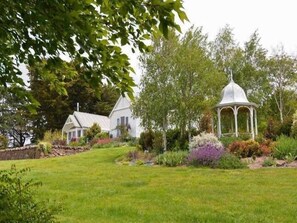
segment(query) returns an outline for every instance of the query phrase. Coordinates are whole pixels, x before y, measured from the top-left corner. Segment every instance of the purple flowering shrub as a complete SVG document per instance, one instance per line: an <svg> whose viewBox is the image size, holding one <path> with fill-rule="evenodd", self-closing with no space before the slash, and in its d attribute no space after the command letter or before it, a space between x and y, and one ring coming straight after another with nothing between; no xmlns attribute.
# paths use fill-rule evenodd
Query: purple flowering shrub
<svg viewBox="0 0 297 223"><path fill-rule="evenodd" d="M188 156L187 161L188 159L188 164L196 166L203 166L216 167L219 161L219 160L225 152L223 148L223 147L214 144L208 143L206 144L205 144L192 150Z"/></svg>

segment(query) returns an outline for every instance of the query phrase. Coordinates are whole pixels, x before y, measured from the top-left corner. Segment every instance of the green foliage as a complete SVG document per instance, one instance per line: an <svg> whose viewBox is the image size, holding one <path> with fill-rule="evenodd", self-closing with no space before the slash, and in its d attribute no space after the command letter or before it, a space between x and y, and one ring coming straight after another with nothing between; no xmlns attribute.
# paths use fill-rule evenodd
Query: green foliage
<svg viewBox="0 0 297 223"><path fill-rule="evenodd" d="M62 135L60 134L62 134L60 130L55 130L53 131L49 130L44 133L44 138L43 136L42 142L47 142L51 144L52 144L56 141L59 141L63 139L61 139Z"/></svg>
<svg viewBox="0 0 297 223"><path fill-rule="evenodd" d="M2 150L6 149L8 145L8 141L7 137L3 136L5 135L0 135L0 150Z"/></svg>
<svg viewBox="0 0 297 223"><path fill-rule="evenodd" d="M278 133L279 126L279 122L273 119L274 118L269 118L267 122L267 127L265 133L265 137L269 139L276 140Z"/></svg>
<svg viewBox="0 0 297 223"><path fill-rule="evenodd" d="M220 158L217 164L217 167L215 168L224 169L237 169L246 168L246 164L243 163L238 157L234 155L229 153L224 153Z"/></svg>
<svg viewBox="0 0 297 223"><path fill-rule="evenodd" d="M201 118L199 122L199 130L202 132L211 133L212 131L212 116L211 111L207 110L208 111L204 111Z"/></svg>
<svg viewBox="0 0 297 223"><path fill-rule="evenodd" d="M48 142L39 142L38 145L38 149L41 151L46 155L50 153L51 153L52 149L52 144Z"/></svg>
<svg viewBox="0 0 297 223"><path fill-rule="evenodd" d="M253 157L262 155L262 152L260 148L260 144L257 142L253 140L248 140L246 141L236 141L230 144L228 148L229 151L235 155L243 158L248 157Z"/></svg>
<svg viewBox="0 0 297 223"><path fill-rule="evenodd" d="M277 131L278 135L278 136L283 135L290 136L291 134L292 123L292 119L290 118L285 118L282 124L281 122L279 125L278 132Z"/></svg>
<svg viewBox="0 0 297 223"><path fill-rule="evenodd" d="M262 165L264 167L268 167L275 166L276 165L276 161L272 158L274 157L266 157Z"/></svg>
<svg viewBox="0 0 297 223"><path fill-rule="evenodd" d="M120 132L120 139L122 142L126 142L129 141L130 137L128 130L128 127L125 125L121 125L117 126L117 128Z"/></svg>
<svg viewBox="0 0 297 223"><path fill-rule="evenodd" d="M222 144L223 144L224 148L228 148L230 144L232 144L234 142L239 140L239 138L237 137L222 137L219 139Z"/></svg>
<svg viewBox="0 0 297 223"><path fill-rule="evenodd" d="M293 115L292 122L291 131L291 135L293 138L297 138L297 109Z"/></svg>
<svg viewBox="0 0 297 223"><path fill-rule="evenodd" d="M74 109L77 107L77 103L79 103L80 111L108 116L116 102L119 96L119 92L112 86L103 85L94 89L80 76L78 76L73 79L64 79L65 75L66 75L73 70L75 65L70 63L60 75L59 78L66 82L64 86L67 91L67 96L58 94L55 90L50 88L50 81L39 79L39 75L43 75L43 71L38 64L33 67L30 67L30 71L29 75L30 79L30 87L32 95L39 101L40 105L37 109L37 114L31 116L33 127L34 138L38 139L42 139L44 132L47 130L59 129L65 122L69 114L72 114Z"/></svg>
<svg viewBox="0 0 297 223"><path fill-rule="evenodd" d="M0 131L2 135L9 135L13 137L12 144L13 147L19 147L24 145L26 138L25 136L30 132L29 117L29 100L26 98L20 98L13 92L21 90L16 85L12 85L6 88L0 85L0 110L1 114L0 119ZM1 65L1 60L0 63Z"/></svg>
<svg viewBox="0 0 297 223"><path fill-rule="evenodd" d="M186 158L188 154L188 152L186 151L182 151L170 152L171 151L158 155L156 158L156 162L157 164L171 167L180 166L185 164L186 162Z"/></svg>
<svg viewBox="0 0 297 223"><path fill-rule="evenodd" d="M182 135L181 130L177 129L170 129L166 131L167 143L167 150L171 151L188 150L188 138L187 140L188 135L187 134L188 132L186 131L184 135L183 133Z"/></svg>
<svg viewBox="0 0 297 223"><path fill-rule="evenodd" d="M152 147L153 148L152 152L158 154L162 153L164 148L163 143L162 133L160 132L154 132L153 138L153 142Z"/></svg>
<svg viewBox="0 0 297 223"><path fill-rule="evenodd" d="M153 149L154 136L154 132L152 130L148 130L148 131L143 132L140 134L139 143L140 146L143 151L147 150L148 151L152 151Z"/></svg>
<svg viewBox="0 0 297 223"><path fill-rule="evenodd" d="M123 0L114 1L69 1L65 2L55 1L43 1L36 4L26 1L12 2L8 0L3 0L0 4L2 12L0 19L5 26L1 31L0 41L6 44L1 44L0 50L1 54L0 81L0 86L6 86L12 83L24 86L25 84L21 77L20 64L24 63L31 66L45 58L49 58L46 63L47 69L56 71L62 66L63 62L59 55L67 55L78 63L77 67L83 67L81 74L95 89L105 80L113 84L123 92L127 92L132 97L132 87L134 83L130 73L133 69L130 65L128 56L123 53L120 45L130 45L133 52L138 49L141 53L148 51L147 40L151 37L160 33L168 36L168 28L180 30L176 20L177 15L182 22L188 19L182 8L182 2L178 0L161 2L136 0L127 2ZM60 92L65 93L62 82L56 75L38 76L44 80L49 79L51 84ZM15 91L16 95L23 96L25 92ZM70 77L67 72L64 77ZM50 8L51 13L47 13Z"/></svg>
<svg viewBox="0 0 297 223"><path fill-rule="evenodd" d="M89 141L93 139L97 134L101 133L101 127L96 123L95 123L86 131L85 135Z"/></svg>
<svg viewBox="0 0 297 223"><path fill-rule="evenodd" d="M53 208L46 203L37 202L34 193L36 187L41 185L41 183L35 183L31 180L25 180L24 175L30 170L28 169L17 170L13 165L10 170L1 170L0 173L0 222L11 223L22 222L27 223L52 223L56 222L54 215L58 210Z"/></svg>
<svg viewBox="0 0 297 223"><path fill-rule="evenodd" d="M273 157L277 158L278 159L286 159L287 156L297 157L297 140L283 135L278 138L277 139L275 146L273 150Z"/></svg>
<svg viewBox="0 0 297 223"><path fill-rule="evenodd" d="M297 79L296 72L297 65L295 57L290 55L284 51L284 46L280 46L273 50L273 55L269 59L267 63L268 67L268 79L270 83L271 90L278 113L279 121L283 124L285 120L287 114L289 114L289 118L291 116L290 111L294 111L296 108L294 101L296 101L296 94L294 90L290 90L295 88L295 83Z"/></svg>

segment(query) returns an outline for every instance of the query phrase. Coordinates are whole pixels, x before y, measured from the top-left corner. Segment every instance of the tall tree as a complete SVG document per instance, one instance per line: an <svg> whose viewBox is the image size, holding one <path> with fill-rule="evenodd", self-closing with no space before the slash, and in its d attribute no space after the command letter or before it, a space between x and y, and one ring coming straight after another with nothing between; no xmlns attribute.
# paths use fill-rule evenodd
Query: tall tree
<svg viewBox="0 0 297 223"><path fill-rule="evenodd" d="M142 91L134 106L135 115L141 117L143 126L148 127L153 127L162 130L164 147L166 150L166 133L168 126L173 127L177 127L181 132L182 138L184 138L187 129L190 130L194 122L198 121L204 108L211 106L217 97L222 85L225 81L225 77L216 70L210 56L208 49L207 37L203 34L201 29L192 28L180 39L176 35L172 35L167 40L160 38L154 41L152 54L142 56L142 62L144 66L144 72L142 80Z"/></svg>
<svg viewBox="0 0 297 223"><path fill-rule="evenodd" d="M159 31L167 36L168 28L180 29L176 21L176 14L183 21L187 19L182 6L182 0L158 0L154 1L144 0L114 0L110 1L94 0L85 1L71 0L54 1L50 0L41 0L19 1L1 0L0 5L2 12L0 16L0 86L7 86L13 83L24 86L19 67L22 63L31 66L47 57L47 66L52 69L59 68L63 63L60 55L65 55L78 62L80 66L84 67L83 77L95 88L102 84L103 79L113 84L122 91L132 95L133 80L129 74L132 70L127 55L123 54L120 45L130 45L133 51L138 48L142 53L148 51L147 40ZM24 91L15 91L20 96L31 99ZM60 78L52 78L52 82L60 81Z"/></svg>
<svg viewBox="0 0 297 223"><path fill-rule="evenodd" d="M227 76L231 71L236 74L242 64L241 63L242 51L237 42L235 41L233 32L232 28L228 25L225 26L225 27L220 30L215 39L211 44L212 57L215 64L218 70L225 73Z"/></svg>
<svg viewBox="0 0 297 223"><path fill-rule="evenodd" d="M45 63L40 63L30 67L30 74L29 72L31 94L39 101L40 105L37 109L37 113L31 116L34 129L34 138L38 139L42 138L45 131L50 130L61 129L67 117L75 111L77 107L77 103L79 103L79 110L83 112L93 113L103 115L109 115L110 112L119 96L119 92L114 87L105 85L100 86L95 91L83 78L76 76L71 80L67 80L63 86L67 91L67 95L60 94L53 88L49 79L52 77L64 78L64 73L69 73L67 74L76 73L74 63L65 63L64 68L60 69L58 73L52 74L52 72L58 72L45 69ZM46 77L41 80L40 76ZM79 69L78 73L80 73Z"/></svg>
<svg viewBox="0 0 297 223"><path fill-rule="evenodd" d="M173 57L174 65L174 69L171 74L174 78L173 82L175 90L173 93L175 101L175 114L174 112L175 119L174 121L181 131L181 135L183 136L188 128L188 138L191 139L190 130L193 126L193 123L197 123L202 114L202 111L212 106L218 99L218 95L225 81L225 77L216 70L210 56L208 48L207 36L202 33L202 28L196 29L193 27L187 31L181 39L179 45L178 49Z"/></svg>
<svg viewBox="0 0 297 223"><path fill-rule="evenodd" d="M152 128L158 130L162 131L164 149L166 152L167 146L166 133L168 129L168 122L174 108L174 89L172 73L174 65L172 59L176 53L178 42L178 38L174 32L170 32L168 40L160 37L154 38L152 46L153 48L151 52L147 54L143 54L140 59L144 73L141 82L141 91L133 106L133 112L135 116L140 117L142 122L141 124L148 129Z"/></svg>
<svg viewBox="0 0 297 223"><path fill-rule="evenodd" d="M0 130L1 134L7 136L10 140L10 144L14 147L23 146L27 137L29 137L30 130L29 113L26 107L26 103L18 98L14 93L19 88L13 85L8 88L0 87ZM24 91L27 89L19 89Z"/></svg>
<svg viewBox="0 0 297 223"><path fill-rule="evenodd" d="M283 124L285 114L291 112L295 112L290 107L286 109L285 105L289 103L290 100L294 97L296 93L297 69L297 60L293 57L284 52L283 46L281 46L273 52L274 53L269 60L268 64L269 80L270 81L271 91L276 103L279 115L280 120Z"/></svg>

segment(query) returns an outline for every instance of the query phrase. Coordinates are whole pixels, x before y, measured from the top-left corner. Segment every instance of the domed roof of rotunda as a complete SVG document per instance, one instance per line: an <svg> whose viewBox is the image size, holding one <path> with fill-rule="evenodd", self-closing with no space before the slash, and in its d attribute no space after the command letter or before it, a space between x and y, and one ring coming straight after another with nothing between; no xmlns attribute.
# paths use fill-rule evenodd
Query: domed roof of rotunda
<svg viewBox="0 0 297 223"><path fill-rule="evenodd" d="M257 106L253 103L249 102L246 95L244 91L239 85L234 82L232 78L228 85L223 88L221 95L222 95L221 99L222 98L220 102L216 107L220 107L236 105L252 105Z"/></svg>

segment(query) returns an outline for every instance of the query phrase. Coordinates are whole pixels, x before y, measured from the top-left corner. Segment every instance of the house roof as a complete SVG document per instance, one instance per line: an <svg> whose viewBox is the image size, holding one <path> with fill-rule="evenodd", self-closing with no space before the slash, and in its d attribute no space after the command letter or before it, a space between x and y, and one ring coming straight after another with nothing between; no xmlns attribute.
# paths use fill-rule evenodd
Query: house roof
<svg viewBox="0 0 297 223"><path fill-rule="evenodd" d="M126 95L125 97L121 95L118 99L112 110L109 115L109 117L110 119L112 115L115 111L125 109L130 107L131 105L131 99ZM130 106L120 107L119 109L119 105L122 99L123 100L126 99L128 101L129 105Z"/></svg>
<svg viewBox="0 0 297 223"><path fill-rule="evenodd" d="M99 115L88 113L83 112L79 112L75 111L73 115L76 119L82 128L90 128L94 123L98 123L100 126L102 130L109 131L110 125L110 121L108 117L106 116Z"/></svg>
<svg viewBox="0 0 297 223"><path fill-rule="evenodd" d="M99 115L88 113L83 112L79 112L75 111L74 113L67 118L66 122L63 127L63 131L65 132L72 128L89 128L95 123L99 124L99 125L103 131L109 131L110 129L110 121L108 117L106 116Z"/></svg>

